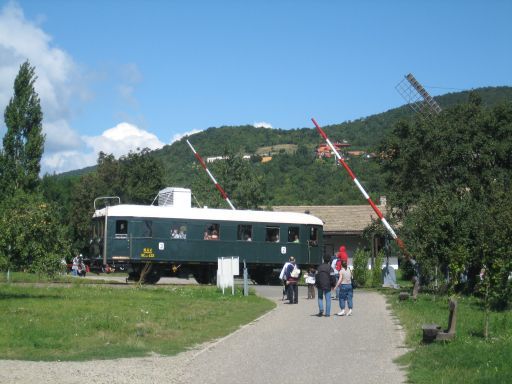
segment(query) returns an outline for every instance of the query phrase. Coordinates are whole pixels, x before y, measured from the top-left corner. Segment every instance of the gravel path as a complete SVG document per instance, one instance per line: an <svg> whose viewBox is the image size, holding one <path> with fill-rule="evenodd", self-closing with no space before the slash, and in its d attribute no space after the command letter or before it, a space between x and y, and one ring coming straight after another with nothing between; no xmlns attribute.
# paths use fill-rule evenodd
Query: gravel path
<svg viewBox="0 0 512 384"><path fill-rule="evenodd" d="M384 298L377 293L357 289L354 299L354 314L350 317L319 318L314 316L318 310L316 300L301 299L306 295L306 288L299 287L299 305L288 305L281 302L281 287L264 287L257 287L258 293L277 301L277 308L224 338L172 357L152 356L148 357L84 362L33 362L0 360L0 383L32 384L37 383L69 384L124 383L136 384L163 383L214 383L231 384L282 383L291 379L309 382L328 382L325 380L339 380L351 383L405 383L405 374L391 361L406 351L403 347L404 334L388 310ZM332 313L338 310L337 302L333 301Z"/></svg>

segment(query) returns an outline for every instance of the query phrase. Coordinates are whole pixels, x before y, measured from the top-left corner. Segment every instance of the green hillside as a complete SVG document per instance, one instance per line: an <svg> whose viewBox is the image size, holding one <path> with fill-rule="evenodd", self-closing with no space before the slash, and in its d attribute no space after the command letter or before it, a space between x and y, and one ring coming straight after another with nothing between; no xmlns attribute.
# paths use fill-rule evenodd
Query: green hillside
<svg viewBox="0 0 512 384"><path fill-rule="evenodd" d="M311 128L299 128L290 130L257 128L250 126L226 126L209 128L188 138L202 157L221 156L227 153L238 153L251 156L251 172L261 177L261 186L267 205L288 204L363 204L364 200L344 171L336 166L333 159L323 160L315 158L315 147L323 141L310 122ZM201 191L194 191L207 204L214 206L224 204L218 198L215 188L208 180L206 174L199 166L184 138L151 153L163 165L165 185L192 188L201 185ZM409 119L415 116L408 106L404 106L364 118L324 127L332 142L345 140L351 144L348 150L360 149L372 152L400 119ZM379 166L375 160L348 156L347 160L362 183L375 200L386 193ZM512 100L512 87L488 87L475 90L480 96L484 105L493 106L501 102ZM435 98L442 108L449 108L457 104L467 102L469 91L446 94ZM223 176L218 168L219 164L213 163L208 166L220 183L230 195L230 185L229 176ZM57 177L72 178L94 171L94 166L85 169L69 172ZM260 155L272 154L272 161L265 163L260 163Z"/></svg>

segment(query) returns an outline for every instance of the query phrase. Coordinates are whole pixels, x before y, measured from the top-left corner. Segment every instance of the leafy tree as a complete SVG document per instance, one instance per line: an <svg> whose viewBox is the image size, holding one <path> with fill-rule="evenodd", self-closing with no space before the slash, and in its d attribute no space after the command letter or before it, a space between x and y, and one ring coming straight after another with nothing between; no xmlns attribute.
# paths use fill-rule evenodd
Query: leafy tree
<svg viewBox="0 0 512 384"><path fill-rule="evenodd" d="M381 147L383 169L388 173L386 180L391 191L391 201L397 202L397 211L403 219L403 237L412 254L421 262L421 271L424 282L433 281L437 267L447 282L447 287L451 290L468 278L468 287L474 286L477 271L485 263L490 293L494 307L499 303L509 299L504 295L507 291L504 279L512 270L510 262L510 250L505 239L510 227L509 214L504 197L510 194L510 177L512 169L512 103L501 104L491 109L484 108L478 95L470 95L469 103L446 110L434 121L418 120L414 122L400 122ZM489 226L494 229L490 233Z"/></svg>
<svg viewBox="0 0 512 384"><path fill-rule="evenodd" d="M73 250L82 250L82 253L87 254L89 245L88 241L90 236L89 231L91 219L94 212L94 199L98 196L107 196L99 191L101 191L97 174L92 174L83 175L80 179L73 187L71 197L70 208L68 212L68 221L73 242Z"/></svg>
<svg viewBox="0 0 512 384"><path fill-rule="evenodd" d="M17 191L14 195L3 201L0 209L2 213L0 217L0 257L2 267L11 269L52 275L59 271L62 258L70 256L70 246L66 232L66 228L61 224L61 220L53 213L57 210L52 205L47 203L39 194L28 194L22 191Z"/></svg>
<svg viewBox="0 0 512 384"><path fill-rule="evenodd" d="M473 219L480 208L475 201L468 196L459 197L447 191L440 191L435 194L423 196L412 211L405 218L402 232L406 242L408 251L420 262L421 268L420 275L422 279L422 284L438 284L451 291L464 280L471 266L477 265L480 261L477 255L477 243L475 235L477 231L477 222Z"/></svg>
<svg viewBox="0 0 512 384"><path fill-rule="evenodd" d="M99 196L111 196L118 195L123 188L123 185L121 177L120 164L113 154L107 154L101 151L98 155L96 174L96 185L93 184Z"/></svg>
<svg viewBox="0 0 512 384"><path fill-rule="evenodd" d="M74 240L73 247L87 254L89 243L89 226L94 210L94 201L97 197L106 196L118 196L123 203L135 203L150 204L163 185L162 165L159 159L149 155L149 149L144 149L138 152L131 152L117 160L114 155L100 152L98 156L96 172L83 175L74 185L70 205L68 220L70 224L72 236Z"/></svg>
<svg viewBox="0 0 512 384"><path fill-rule="evenodd" d="M137 204L150 204L159 191L164 187L163 176L163 167L160 160L151 156L149 148L145 148L137 152L130 151L129 155L123 156L119 159L120 169L120 178L125 189L118 191L120 195L124 196L127 201Z"/></svg>
<svg viewBox="0 0 512 384"><path fill-rule="evenodd" d="M223 156L226 159L216 161L208 165L210 171L229 197L236 209L257 209L263 205L264 187L261 176L258 170L251 162L247 160L239 153L233 153L229 149L225 149ZM229 208L224 200L216 190L214 185L207 175L202 169L200 165L196 165L195 177L191 184L192 190L199 202L210 207L216 207Z"/></svg>
<svg viewBox="0 0 512 384"><path fill-rule="evenodd" d="M261 176L256 168L251 166L251 163L247 160L243 159L243 155L239 153L234 154L225 152L226 161L219 162L219 176L223 181L225 188L230 191L230 195L236 205L237 209L257 209L263 204L264 189Z"/></svg>
<svg viewBox="0 0 512 384"><path fill-rule="evenodd" d="M60 269L60 262L63 257L69 256L69 244L66 237L66 228L62 226L58 207L46 202L39 192L39 183L40 161L43 153L45 137L42 133L42 112L39 98L33 87L36 80L35 69L27 61L22 64L14 82L14 94L5 110L4 115L7 131L3 139L3 148L0 154L0 194L2 198L0 206L0 256L2 266L13 269L47 274L51 275Z"/></svg>
<svg viewBox="0 0 512 384"><path fill-rule="evenodd" d="M39 183L40 161L43 153L45 137L42 133L42 120L43 116L38 95L33 88L36 80L35 69L26 61L21 66L14 83L14 94L5 110L4 115L7 131L3 139L3 150L1 154L0 182L1 192L4 196L12 195L18 190L30 192L35 190Z"/></svg>
<svg viewBox="0 0 512 384"><path fill-rule="evenodd" d="M480 260L479 266L484 270L483 280L479 282L479 291L484 294L485 306L491 308L502 309L506 308L512 293L512 282L510 278L512 271L512 245L510 241L512 237L512 209L508 192L504 193L502 188L496 188L493 192L488 195L483 205L487 206L477 213L476 221L477 229L476 248L478 251L477 256Z"/></svg>
<svg viewBox="0 0 512 384"><path fill-rule="evenodd" d="M483 108L477 95L472 95L470 103L459 105L445 112L433 122L421 119L414 121L401 121L380 147L381 159L383 169L387 176L386 181L391 190L391 199L404 214L422 194L433 194L440 186L454 194L460 195L469 192L474 198L479 199L488 193L489 188L496 179L502 180L510 179L511 155L512 143L509 139L512 132L510 127L512 104L506 104L495 107L492 111Z"/></svg>

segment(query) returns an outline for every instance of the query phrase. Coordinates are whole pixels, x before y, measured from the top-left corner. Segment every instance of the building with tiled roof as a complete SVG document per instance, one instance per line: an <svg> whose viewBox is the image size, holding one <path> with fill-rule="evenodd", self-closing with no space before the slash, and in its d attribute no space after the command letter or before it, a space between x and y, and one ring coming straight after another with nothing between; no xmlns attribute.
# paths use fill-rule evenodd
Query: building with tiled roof
<svg viewBox="0 0 512 384"><path fill-rule="evenodd" d="M371 244L366 240L362 236L364 229L372 223L372 220L378 220L378 217L369 204L366 205L346 205L324 206L312 206L308 205L294 206L273 206L273 211L282 211L308 213L321 219L324 223L324 238L325 252L330 255L336 253L341 245L346 246L350 258L358 247L374 251L380 244ZM385 202L382 198L384 204L379 206L379 209L384 212L385 208Z"/></svg>

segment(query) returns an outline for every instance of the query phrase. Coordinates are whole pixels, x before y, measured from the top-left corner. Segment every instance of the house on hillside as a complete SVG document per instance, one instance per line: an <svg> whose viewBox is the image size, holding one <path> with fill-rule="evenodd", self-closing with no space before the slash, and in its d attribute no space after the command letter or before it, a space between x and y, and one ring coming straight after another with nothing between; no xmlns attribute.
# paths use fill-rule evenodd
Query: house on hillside
<svg viewBox="0 0 512 384"><path fill-rule="evenodd" d="M364 229L374 221L379 220L377 215L373 210L370 205L351 205L317 206L303 205L301 206L273 206L273 211L282 211L308 213L321 219L324 223L324 252L329 255L335 254L341 245L345 245L350 259L358 248L370 250L374 256L384 247L384 239L376 238L372 241L368 241L362 237ZM385 197L381 197L381 204L377 207L383 212L385 212Z"/></svg>
<svg viewBox="0 0 512 384"><path fill-rule="evenodd" d="M316 157L319 158L330 158L335 155L334 154L331 150L330 146L326 143L322 143L317 146L316 151ZM336 151L340 152L342 148L348 147L351 145L345 141L343 143L337 142L332 143L334 148L336 149Z"/></svg>
<svg viewBox="0 0 512 384"><path fill-rule="evenodd" d="M366 152L361 150L354 150L352 151L347 151L347 155L351 156L356 157L362 156L366 154Z"/></svg>

